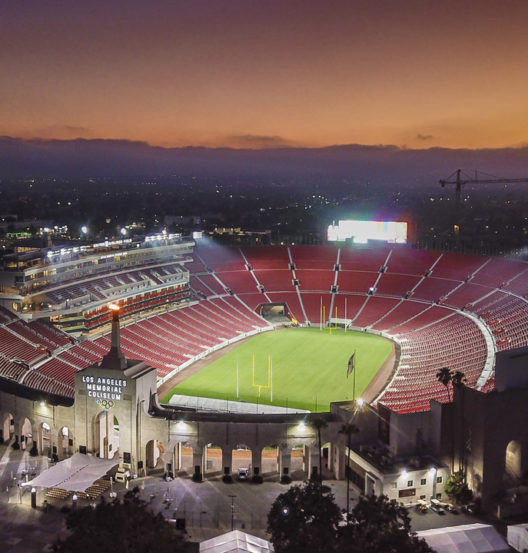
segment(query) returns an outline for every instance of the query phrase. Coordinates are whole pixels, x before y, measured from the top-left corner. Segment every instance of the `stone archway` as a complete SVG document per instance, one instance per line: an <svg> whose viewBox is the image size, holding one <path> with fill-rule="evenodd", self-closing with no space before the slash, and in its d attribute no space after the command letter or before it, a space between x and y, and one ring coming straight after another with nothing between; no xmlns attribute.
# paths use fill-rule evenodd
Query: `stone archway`
<svg viewBox="0 0 528 553"><path fill-rule="evenodd" d="M504 479L507 485L513 486L518 484L522 477L522 446L520 442L516 440L512 440L507 445L505 452L505 466Z"/></svg>
<svg viewBox="0 0 528 553"><path fill-rule="evenodd" d="M33 431L31 422L26 416L23 421L20 427L20 441L21 449L30 450L33 444Z"/></svg>
<svg viewBox="0 0 528 553"><path fill-rule="evenodd" d="M193 462L194 450L192 444L188 442L178 442L174 447L173 457L174 461L174 472L183 472L192 474L194 467L194 460Z"/></svg>
<svg viewBox="0 0 528 553"><path fill-rule="evenodd" d="M51 458L52 454L51 428L48 423L42 422L39 427L39 450L41 454Z"/></svg>
<svg viewBox="0 0 528 553"><path fill-rule="evenodd" d="M273 475L278 474L279 470L279 450L278 445L274 444L272 445L263 447L261 455L261 474Z"/></svg>
<svg viewBox="0 0 528 553"><path fill-rule="evenodd" d="M72 455L73 440L73 435L71 430L66 425L59 430L58 437L58 455L62 458L66 458Z"/></svg>
<svg viewBox="0 0 528 553"><path fill-rule="evenodd" d="M222 470L223 460L222 450L221 446L211 443L210 443L204 448L205 460L204 476L212 476L215 474L222 474Z"/></svg>
<svg viewBox="0 0 528 553"><path fill-rule="evenodd" d="M112 412L106 410L99 413L96 417L94 426L95 434L95 448L99 457L113 459L119 452L119 422Z"/></svg>
<svg viewBox="0 0 528 553"><path fill-rule="evenodd" d="M13 437L15 433L14 419L12 413L8 413L4 415L1 429L2 433L2 439L5 441L10 441Z"/></svg>
<svg viewBox="0 0 528 553"><path fill-rule="evenodd" d="M240 469L247 469L251 474L252 466L252 451L250 447L245 444L241 443L236 445L232 452L232 471L235 475L235 477L240 474Z"/></svg>
<svg viewBox="0 0 528 553"><path fill-rule="evenodd" d="M165 470L165 449L162 442L153 439L148 441L146 445L145 452L146 467L147 473L156 471L156 472Z"/></svg>

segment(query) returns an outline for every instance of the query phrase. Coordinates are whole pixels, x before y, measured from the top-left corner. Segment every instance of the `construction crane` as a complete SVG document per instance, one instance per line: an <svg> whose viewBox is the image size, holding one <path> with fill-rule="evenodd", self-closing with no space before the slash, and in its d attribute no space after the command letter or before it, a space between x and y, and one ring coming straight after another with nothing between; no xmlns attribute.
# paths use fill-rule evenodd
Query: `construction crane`
<svg viewBox="0 0 528 553"><path fill-rule="evenodd" d="M455 217L454 232L458 239L460 228L460 220L459 220L461 200L461 194L462 186L466 184L499 184L522 183L528 183L528 178L499 178L481 173L485 178L479 178L479 175L476 170L474 177L469 176L460 169L459 168L445 179L441 179L439 182L442 187L449 185L455 185Z"/></svg>

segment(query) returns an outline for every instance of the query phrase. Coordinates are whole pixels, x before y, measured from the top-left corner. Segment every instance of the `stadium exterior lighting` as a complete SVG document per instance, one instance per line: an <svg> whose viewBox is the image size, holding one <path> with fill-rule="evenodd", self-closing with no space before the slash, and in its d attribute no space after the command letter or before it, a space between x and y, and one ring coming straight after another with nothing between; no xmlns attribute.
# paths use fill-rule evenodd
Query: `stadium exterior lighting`
<svg viewBox="0 0 528 553"><path fill-rule="evenodd" d="M86 235L88 232L88 227L85 225L84 224L81 228L81 230L82 234Z"/></svg>
<svg viewBox="0 0 528 553"><path fill-rule="evenodd" d="M124 227L123 226L120 230L121 235L125 236L127 233L127 229Z"/></svg>
<svg viewBox="0 0 528 553"><path fill-rule="evenodd" d="M303 421L301 421L298 426L301 431L305 429L306 427L305 422Z"/></svg>
<svg viewBox="0 0 528 553"><path fill-rule="evenodd" d="M429 469L429 473L434 476L434 475L437 471L437 468L436 467L432 467Z"/></svg>
<svg viewBox="0 0 528 553"><path fill-rule="evenodd" d="M364 404L365 403L363 397L362 399L361 397L357 399L357 404L359 408L362 408Z"/></svg>
<svg viewBox="0 0 528 553"><path fill-rule="evenodd" d="M402 474L401 472L401 477L406 477L408 473L407 469L403 469Z"/></svg>
<svg viewBox="0 0 528 553"><path fill-rule="evenodd" d="M177 425L177 427L181 430L183 430L185 427L186 426L184 421L182 420L180 420Z"/></svg>

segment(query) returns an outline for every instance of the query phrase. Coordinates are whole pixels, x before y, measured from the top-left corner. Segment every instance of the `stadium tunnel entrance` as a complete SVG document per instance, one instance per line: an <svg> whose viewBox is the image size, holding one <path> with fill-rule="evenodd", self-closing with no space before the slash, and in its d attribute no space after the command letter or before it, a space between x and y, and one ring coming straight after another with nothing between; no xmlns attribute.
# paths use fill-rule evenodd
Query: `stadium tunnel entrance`
<svg viewBox="0 0 528 553"><path fill-rule="evenodd" d="M272 323L292 323L296 324L297 322L293 315L289 310L287 304L284 302L279 302L275 303L269 303L261 304L257 310L257 311L263 318Z"/></svg>

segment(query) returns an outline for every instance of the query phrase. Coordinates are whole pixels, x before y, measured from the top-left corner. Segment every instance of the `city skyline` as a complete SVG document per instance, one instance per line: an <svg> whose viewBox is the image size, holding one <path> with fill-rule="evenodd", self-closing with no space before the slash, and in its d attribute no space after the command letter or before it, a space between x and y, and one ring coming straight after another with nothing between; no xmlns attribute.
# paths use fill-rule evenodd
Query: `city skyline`
<svg viewBox="0 0 528 553"><path fill-rule="evenodd" d="M528 5L520 1L374 2L264 2L233 0L218 2L146 2L71 4L56 0L45 3L32 0L4 5L1 10L2 45L0 57L6 77L0 95L1 110L0 135L29 139L124 139L168 147L195 146L249 148L328 146L334 144L391 144L413 148L497 148L526 146L528 78L522 70L528 40L523 25L528 15Z"/></svg>

